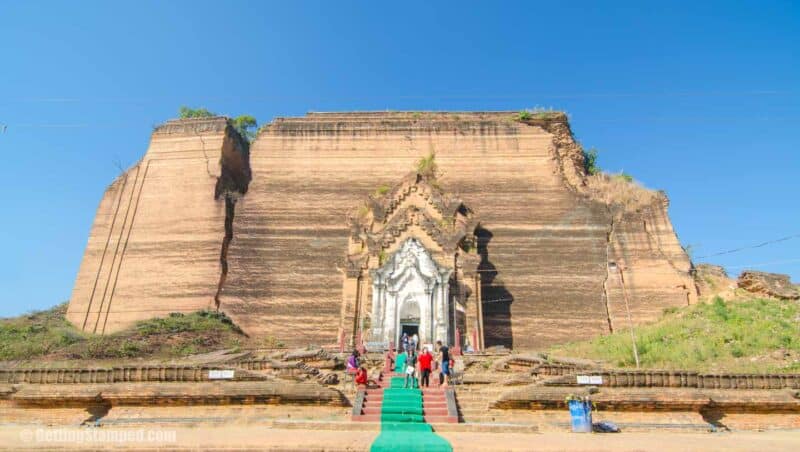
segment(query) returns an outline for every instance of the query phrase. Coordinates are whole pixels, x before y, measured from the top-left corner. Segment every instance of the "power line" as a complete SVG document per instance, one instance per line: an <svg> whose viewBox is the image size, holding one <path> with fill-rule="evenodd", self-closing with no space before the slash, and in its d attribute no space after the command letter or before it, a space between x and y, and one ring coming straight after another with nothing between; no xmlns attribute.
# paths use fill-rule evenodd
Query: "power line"
<svg viewBox="0 0 800 452"><path fill-rule="evenodd" d="M701 259L723 255L730 254L744 250L758 248L777 243L800 237L800 233L788 236L777 239L767 241L753 245L732 249L720 252L697 257L697 259Z"/></svg>

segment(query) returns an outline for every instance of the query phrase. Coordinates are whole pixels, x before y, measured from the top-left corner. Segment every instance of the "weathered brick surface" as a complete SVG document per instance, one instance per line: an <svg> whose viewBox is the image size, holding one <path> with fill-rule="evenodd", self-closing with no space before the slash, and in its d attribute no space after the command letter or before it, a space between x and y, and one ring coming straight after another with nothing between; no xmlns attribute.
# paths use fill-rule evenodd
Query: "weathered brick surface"
<svg viewBox="0 0 800 452"><path fill-rule="evenodd" d="M415 161L433 151L443 175L440 179L443 190L459 196L476 213L486 231L477 238L488 250L488 260L481 265L484 324L487 346L540 347L553 343L608 332L608 320L602 296L609 217L605 206L586 197L569 184L575 177L559 148L563 128L547 132L548 125L510 122L511 113L422 115L419 119L410 113L352 114L311 114L306 117L277 119L260 134L251 151L253 178L248 194L238 203L234 228L236 237L230 249L228 282L223 291L223 309L250 333L276 336L290 343L334 343L337 339L337 320L342 301L342 263L347 247L347 214L357 208L366 196L382 185L394 186L414 165ZM686 293L679 287L687 282L689 262L680 248L666 214L666 203L660 203L626 220L618 235L618 247L627 259L632 314L637 321L651 320L666 306L686 305ZM624 316L616 286L611 286L612 321Z"/></svg>
<svg viewBox="0 0 800 452"><path fill-rule="evenodd" d="M789 391L761 390L746 390L734 391L680 388L603 388L597 393L591 395L591 399L600 409L611 410L644 411L696 411L712 409L719 409L734 412L766 413L773 412L800 412L800 401ZM546 409L566 407L566 398L572 394L584 396L588 394L585 388L531 386L513 389L503 394L492 404L492 408L511 409Z"/></svg>
<svg viewBox="0 0 800 452"><path fill-rule="evenodd" d="M75 406L91 404L126 405L183 405L206 404L218 405L235 404L280 404L284 403L343 406L349 403L339 391L323 387L314 383L294 383L287 381L242 382L159 383L96 384L74 385L24 385L9 398L18 406L38 406L42 407Z"/></svg>
<svg viewBox="0 0 800 452"><path fill-rule="evenodd" d="M223 118L169 122L156 130L144 159L111 185L101 201L70 302L68 319L84 330L101 333L115 332L142 318L213 307L221 272L220 251L225 232L226 202L215 198L218 177L241 184L252 176L247 193L235 203L232 241L227 253L228 273L220 298L221 308L252 336L276 338L288 344L335 344L343 297L343 264L349 236L347 216L381 185L394 186L425 154L436 152L442 190L459 197L477 214L483 228L476 239L488 252L480 266L485 345L531 348L604 333L627 318L618 277L608 279L609 299L606 307L603 295L610 214L605 204L591 198L583 188L582 158L563 115L519 124L505 112L432 114L387 113L311 114L305 117L278 119L266 127L249 150L250 167L245 169L245 155ZM632 317L638 322L652 320L667 306L682 306L693 299L689 265L666 215L666 197L659 198L622 218L613 236L609 258L624 263Z"/></svg>
<svg viewBox="0 0 800 452"><path fill-rule="evenodd" d="M67 318L81 330L97 333L110 333L132 325L135 321L165 315L171 312L189 312L212 307L220 273L220 249L225 231L225 201L215 199L215 189L222 170L220 162L233 159L224 157L241 153L233 131L224 118L172 121L156 129L144 158L118 178L107 190L99 206L69 304Z"/></svg>
<svg viewBox="0 0 800 452"><path fill-rule="evenodd" d="M44 408L30 407L22 407L15 405L12 401L0 400L0 424L5 426L30 424L37 425L69 425L74 426L79 425L91 416L84 405L77 407Z"/></svg>
<svg viewBox="0 0 800 452"><path fill-rule="evenodd" d="M674 387L716 389L782 389L787 388L800 389L800 374L706 374L689 371L676 371L644 370L635 371L615 370L580 369L574 366L568 366L544 364L537 367L534 371L537 375L546 376L561 376L544 382L550 386L577 386L576 375L594 375L603 377L602 386L615 387Z"/></svg>
<svg viewBox="0 0 800 452"><path fill-rule="evenodd" d="M107 383L130 382L194 382L209 381L209 371L232 369L232 367L208 366L151 365L146 366L103 368L66 369L48 368L0 369L0 383L62 384L73 383ZM239 381L264 379L264 377L248 371L252 368L245 367L234 370L234 380Z"/></svg>
<svg viewBox="0 0 800 452"><path fill-rule="evenodd" d="M118 425L169 425L193 423L201 424L205 422L218 424L225 421L239 425L250 423L256 423L263 428L273 428L272 422L284 420L290 423L305 420L309 421L315 426L324 421L344 422L348 420L349 408L340 406L289 404L245 404L243 405L197 405L188 410L185 406L166 406L162 405L152 406L139 405L135 406L120 406L112 407L108 414L100 421L104 425L114 427Z"/></svg>

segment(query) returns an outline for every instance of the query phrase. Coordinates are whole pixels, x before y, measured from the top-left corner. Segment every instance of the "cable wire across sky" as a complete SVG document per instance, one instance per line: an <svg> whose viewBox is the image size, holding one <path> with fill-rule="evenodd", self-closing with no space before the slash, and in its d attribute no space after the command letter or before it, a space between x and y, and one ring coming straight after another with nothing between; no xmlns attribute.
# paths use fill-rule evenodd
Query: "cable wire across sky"
<svg viewBox="0 0 800 452"><path fill-rule="evenodd" d="M701 259L723 255L730 254L750 249L760 248L769 245L790 240L796 238L800 238L800 233L776 239L763 242L753 245L736 248L716 253L700 256L696 259Z"/></svg>

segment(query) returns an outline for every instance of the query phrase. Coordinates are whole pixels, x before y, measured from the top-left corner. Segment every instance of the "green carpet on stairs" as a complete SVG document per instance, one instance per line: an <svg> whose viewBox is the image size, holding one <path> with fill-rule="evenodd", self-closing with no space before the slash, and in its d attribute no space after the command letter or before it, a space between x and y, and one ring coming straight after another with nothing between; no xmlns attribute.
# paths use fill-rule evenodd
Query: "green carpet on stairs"
<svg viewBox="0 0 800 452"><path fill-rule="evenodd" d="M400 373L404 373L405 371L405 366L407 359L407 357L405 353L401 353L396 356L395 361L395 372ZM401 386L402 388L402 383Z"/></svg>
<svg viewBox="0 0 800 452"><path fill-rule="evenodd" d="M448 441L432 431L431 426L424 422L423 413L422 392L418 389L403 389L404 377L391 377L391 387L384 389L381 418L381 432L370 447L371 452L398 451L435 451L450 452L453 448Z"/></svg>

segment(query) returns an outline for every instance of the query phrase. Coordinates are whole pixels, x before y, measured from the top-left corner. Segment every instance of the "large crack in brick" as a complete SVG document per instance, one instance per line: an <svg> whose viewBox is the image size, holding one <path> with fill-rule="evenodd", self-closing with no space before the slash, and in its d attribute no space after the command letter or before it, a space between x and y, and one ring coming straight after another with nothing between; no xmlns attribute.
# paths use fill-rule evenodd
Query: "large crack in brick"
<svg viewBox="0 0 800 452"><path fill-rule="evenodd" d="M227 255L229 246L233 239L233 222L235 210L236 199L230 195L225 195L225 232L220 253L220 262L221 270L216 292L214 296L215 307L218 312L221 305L220 295L227 279L228 267Z"/></svg>
<svg viewBox="0 0 800 452"><path fill-rule="evenodd" d="M249 162L249 142L243 137L229 124L226 129L220 161L221 171L215 187L215 200L224 199L225 207L224 233L220 253L220 274L214 298L215 308L218 312L221 307L221 297L227 278L229 267L228 262L228 250L234 238L234 231L233 224L235 213L235 207L238 199L246 193L252 177Z"/></svg>

